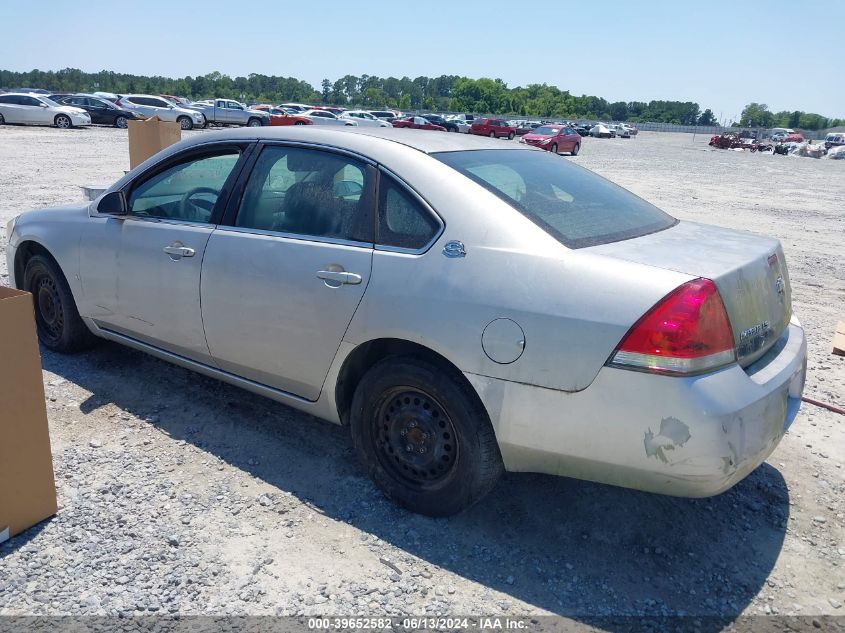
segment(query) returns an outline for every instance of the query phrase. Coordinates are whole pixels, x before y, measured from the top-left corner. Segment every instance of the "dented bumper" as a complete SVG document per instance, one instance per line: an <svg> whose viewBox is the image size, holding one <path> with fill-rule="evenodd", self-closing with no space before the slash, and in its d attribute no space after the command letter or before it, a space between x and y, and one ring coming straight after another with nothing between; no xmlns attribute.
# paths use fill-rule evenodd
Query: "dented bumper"
<svg viewBox="0 0 845 633"><path fill-rule="evenodd" d="M732 366L706 375L682 378L604 367L589 388L572 394L473 374L465 374L479 394L492 420L507 470L538 472L573 477L677 496L703 497L721 493L745 477L770 455L797 414L806 374L806 343L801 325L794 318L771 350L749 367Z"/></svg>

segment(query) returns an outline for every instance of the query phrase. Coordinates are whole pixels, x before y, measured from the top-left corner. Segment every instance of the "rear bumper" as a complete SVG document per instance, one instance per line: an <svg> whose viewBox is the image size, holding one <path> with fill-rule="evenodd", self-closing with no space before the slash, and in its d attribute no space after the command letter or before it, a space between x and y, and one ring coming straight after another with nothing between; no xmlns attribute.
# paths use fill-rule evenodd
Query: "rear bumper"
<svg viewBox="0 0 845 633"><path fill-rule="evenodd" d="M745 370L737 364L710 374L686 378L668 377L604 366L588 389L573 394L471 374L465 374L478 392L492 420L507 470L539 472L578 478L676 496L702 497L718 494L744 478L770 455L798 413L806 371L806 344L801 326L794 319L773 348L761 359Z"/></svg>

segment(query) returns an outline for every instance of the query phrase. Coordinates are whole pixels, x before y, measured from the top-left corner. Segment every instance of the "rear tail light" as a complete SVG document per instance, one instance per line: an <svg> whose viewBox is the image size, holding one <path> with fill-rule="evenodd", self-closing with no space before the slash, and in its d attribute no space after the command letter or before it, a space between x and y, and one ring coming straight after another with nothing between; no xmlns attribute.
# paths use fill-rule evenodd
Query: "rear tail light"
<svg viewBox="0 0 845 633"><path fill-rule="evenodd" d="M610 365L672 375L689 375L713 370L736 361L735 344L728 316L715 284L710 279L700 278L682 285L661 300L629 330L610 360Z"/></svg>

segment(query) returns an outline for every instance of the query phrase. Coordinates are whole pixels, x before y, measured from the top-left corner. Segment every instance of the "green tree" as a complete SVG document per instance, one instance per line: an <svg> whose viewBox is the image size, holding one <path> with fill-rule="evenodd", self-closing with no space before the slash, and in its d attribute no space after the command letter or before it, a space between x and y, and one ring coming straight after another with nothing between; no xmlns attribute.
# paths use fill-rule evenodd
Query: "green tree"
<svg viewBox="0 0 845 633"><path fill-rule="evenodd" d="M698 119L697 124L703 126L714 126L718 123L711 109L707 108L701 114Z"/></svg>
<svg viewBox="0 0 845 633"><path fill-rule="evenodd" d="M746 106L742 111L739 123L740 127L760 127L767 128L773 126L774 116L768 109L768 105L752 102Z"/></svg>

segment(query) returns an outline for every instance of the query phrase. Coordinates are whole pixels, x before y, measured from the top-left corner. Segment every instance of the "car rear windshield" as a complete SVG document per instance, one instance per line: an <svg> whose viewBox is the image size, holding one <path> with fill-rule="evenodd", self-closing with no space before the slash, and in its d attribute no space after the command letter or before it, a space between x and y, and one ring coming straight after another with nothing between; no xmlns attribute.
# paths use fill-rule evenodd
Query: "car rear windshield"
<svg viewBox="0 0 845 633"><path fill-rule="evenodd" d="M629 239L666 229L676 224L677 220L637 196L588 170L546 152L521 150L470 150L464 151L433 153L434 157L476 182L508 203L569 248L580 248Z"/></svg>
<svg viewBox="0 0 845 633"><path fill-rule="evenodd" d="M559 133L561 128L557 127L541 126L543 127L538 127L533 130L533 134L544 135L555 135Z"/></svg>

